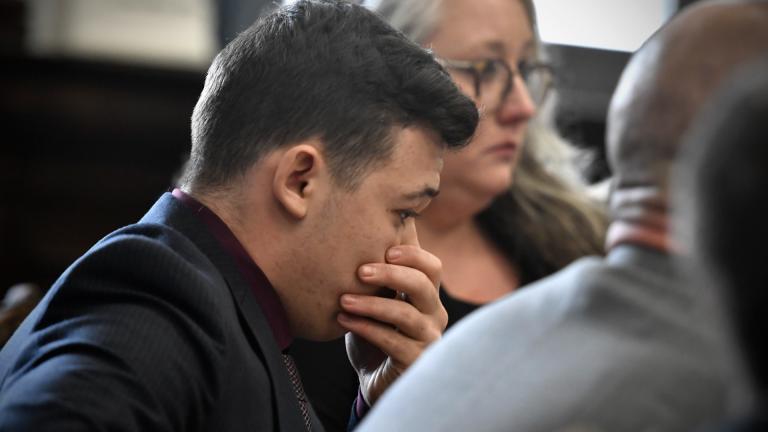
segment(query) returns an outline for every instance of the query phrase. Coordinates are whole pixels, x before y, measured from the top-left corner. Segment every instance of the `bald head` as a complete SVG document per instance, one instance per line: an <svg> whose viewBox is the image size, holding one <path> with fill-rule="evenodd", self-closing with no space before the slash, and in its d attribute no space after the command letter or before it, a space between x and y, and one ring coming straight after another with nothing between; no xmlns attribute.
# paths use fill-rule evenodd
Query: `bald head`
<svg viewBox="0 0 768 432"><path fill-rule="evenodd" d="M621 78L609 110L607 139L609 159L615 178L615 193L610 203L616 219L636 218L645 208L666 214L668 185L671 165L690 123L722 80L740 66L762 55L768 54L768 1L753 0L704 2L691 7L675 17L646 43L631 60Z"/></svg>

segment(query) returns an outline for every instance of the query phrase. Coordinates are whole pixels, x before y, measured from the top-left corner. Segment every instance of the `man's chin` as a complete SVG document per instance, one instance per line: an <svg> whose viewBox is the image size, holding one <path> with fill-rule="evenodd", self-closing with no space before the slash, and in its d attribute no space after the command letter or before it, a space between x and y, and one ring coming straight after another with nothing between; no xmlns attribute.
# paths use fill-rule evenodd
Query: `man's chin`
<svg viewBox="0 0 768 432"><path fill-rule="evenodd" d="M335 340L340 338L344 336L347 332L336 320L334 316L334 320L327 328L312 335L311 340L319 342L325 342Z"/></svg>

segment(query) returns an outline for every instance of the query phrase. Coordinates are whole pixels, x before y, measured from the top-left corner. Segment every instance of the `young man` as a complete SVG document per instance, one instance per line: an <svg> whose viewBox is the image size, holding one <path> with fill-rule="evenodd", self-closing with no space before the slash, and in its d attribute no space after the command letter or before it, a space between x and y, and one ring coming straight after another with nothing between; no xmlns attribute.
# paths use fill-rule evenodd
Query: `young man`
<svg viewBox="0 0 768 432"><path fill-rule="evenodd" d="M438 259L418 247L413 219L438 191L443 149L462 145L472 134L477 121L476 107L458 91L434 59L364 9L346 2L302 1L264 18L234 40L215 58L192 118L192 152L180 188L162 196L141 221L110 234L79 259L61 277L0 353L0 430L206 430L322 430L305 398L288 350L294 336L323 341L351 331L350 356L361 377L361 396L371 404L430 342L439 338L447 317L436 295L442 269Z"/></svg>

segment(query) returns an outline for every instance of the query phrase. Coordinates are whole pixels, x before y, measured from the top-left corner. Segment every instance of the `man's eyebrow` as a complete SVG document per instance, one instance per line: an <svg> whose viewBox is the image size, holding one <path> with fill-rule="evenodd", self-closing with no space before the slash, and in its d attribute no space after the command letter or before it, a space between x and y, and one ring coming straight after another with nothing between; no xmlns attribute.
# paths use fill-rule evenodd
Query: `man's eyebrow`
<svg viewBox="0 0 768 432"><path fill-rule="evenodd" d="M413 200L420 199L426 197L431 198L435 198L439 194L439 190L429 186L425 186L422 190L406 194L403 196L408 200Z"/></svg>

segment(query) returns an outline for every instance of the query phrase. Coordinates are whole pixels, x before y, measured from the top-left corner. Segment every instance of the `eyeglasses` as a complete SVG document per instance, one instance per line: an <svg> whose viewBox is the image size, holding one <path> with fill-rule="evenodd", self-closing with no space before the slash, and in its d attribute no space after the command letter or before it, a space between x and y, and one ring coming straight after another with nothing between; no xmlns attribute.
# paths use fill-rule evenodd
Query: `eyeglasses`
<svg viewBox="0 0 768 432"><path fill-rule="evenodd" d="M493 112L499 108L515 87L515 75L519 74L524 81L530 97L536 106L540 106L545 101L554 80L554 74L551 66L547 64L538 62L519 62L516 70L512 70L511 66L506 61L499 59L488 59L473 61L450 60L440 59L441 64L447 68L471 75L474 83L475 98L479 108Z"/></svg>

